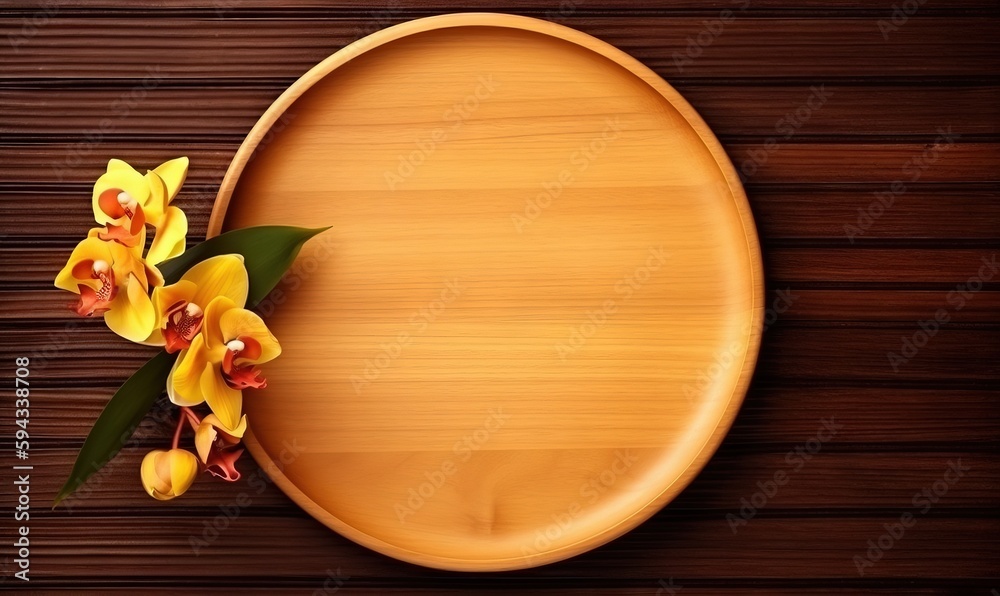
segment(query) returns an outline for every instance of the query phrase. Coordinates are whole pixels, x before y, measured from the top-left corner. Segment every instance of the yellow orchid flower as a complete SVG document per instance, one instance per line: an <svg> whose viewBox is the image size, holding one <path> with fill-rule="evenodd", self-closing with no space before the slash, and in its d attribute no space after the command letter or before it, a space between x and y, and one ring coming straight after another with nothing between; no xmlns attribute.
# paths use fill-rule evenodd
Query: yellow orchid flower
<svg viewBox="0 0 1000 596"><path fill-rule="evenodd" d="M201 420L195 432L195 444L198 455L202 463L206 465L206 471L218 477L228 481L237 481L240 477L240 473L235 467L235 462L243 454L243 449L235 449L246 430L247 426L246 415L242 416L236 428L228 429L215 414L210 414Z"/></svg>
<svg viewBox="0 0 1000 596"><path fill-rule="evenodd" d="M242 255L229 254L212 257L193 266L175 284L154 288L152 295L156 324L152 334L145 343L165 346L167 352L172 353L190 347L192 339L201 331L204 318L204 309L212 299L218 296L226 296L241 308L246 302L249 282Z"/></svg>
<svg viewBox="0 0 1000 596"><path fill-rule="evenodd" d="M107 326L117 334L132 341L140 342L148 338L155 324L155 312L148 293L151 286L162 284L163 280L156 268L148 266L137 256L137 249L128 247L116 242L102 240L98 237L99 231L95 229L74 249L67 263L55 278L55 287L78 294L80 298L74 310L82 316L103 315Z"/></svg>
<svg viewBox="0 0 1000 596"><path fill-rule="evenodd" d="M199 471L199 463L197 457L192 453L183 449L173 448L168 451L162 450L154 450L146 454L142 462L140 472L141 480L145 490L149 495L158 500L168 500L181 495L192 485Z"/></svg>
<svg viewBox="0 0 1000 596"><path fill-rule="evenodd" d="M147 223L157 229L146 259L154 265L180 254L184 251L187 228L186 216L180 209L169 205L175 197L187 175L188 157L181 157L164 163L143 175L127 163L117 159L110 160L105 174L99 177L93 189L93 209L96 221L105 226L100 238L107 240L113 240L129 247L141 246L140 232Z"/></svg>
<svg viewBox="0 0 1000 596"><path fill-rule="evenodd" d="M242 389L263 388L267 383L255 365L270 361L280 354L281 348L260 317L254 313L239 307L230 297L218 296L205 307L201 332L194 336L189 347L181 351L167 379L167 391L169 399L176 405L188 407L206 402L226 428L233 429L238 428L242 406Z"/></svg>

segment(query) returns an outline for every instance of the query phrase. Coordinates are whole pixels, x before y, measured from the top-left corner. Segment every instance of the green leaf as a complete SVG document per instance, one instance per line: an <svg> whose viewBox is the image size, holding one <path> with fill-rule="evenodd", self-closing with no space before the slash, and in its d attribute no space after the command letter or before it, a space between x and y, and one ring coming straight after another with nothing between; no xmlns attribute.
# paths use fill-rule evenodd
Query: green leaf
<svg viewBox="0 0 1000 596"><path fill-rule="evenodd" d="M68 479L55 498L53 508L77 489L94 473L101 469L118 453L164 390L166 380L177 355L163 351L147 362L120 387L108 403L95 423L83 445Z"/></svg>
<svg viewBox="0 0 1000 596"><path fill-rule="evenodd" d="M305 242L327 228L310 229L287 226L259 226L230 231L196 245L179 256L162 263L159 268L167 284L175 283L193 265L213 256L236 253L242 255L249 279L248 308L256 305L273 289L291 266ZM123 384L113 396L92 428L79 454L68 479L55 498L54 507L75 491L94 473L102 468L118 453L164 390L166 381L177 355L161 352L145 364Z"/></svg>
<svg viewBox="0 0 1000 596"><path fill-rule="evenodd" d="M192 266L208 258L220 255L237 253L243 255L250 282L247 304L248 309L266 297L293 263L305 241L330 228L311 229L289 226L256 226L227 232L198 244L180 255L161 264L159 268L167 284L175 283Z"/></svg>

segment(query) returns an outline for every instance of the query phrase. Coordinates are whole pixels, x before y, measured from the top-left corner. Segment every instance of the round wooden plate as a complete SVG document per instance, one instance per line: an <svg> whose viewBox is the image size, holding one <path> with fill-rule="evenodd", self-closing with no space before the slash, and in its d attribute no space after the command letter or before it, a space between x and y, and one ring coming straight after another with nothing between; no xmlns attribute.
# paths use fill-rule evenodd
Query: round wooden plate
<svg viewBox="0 0 1000 596"><path fill-rule="evenodd" d="M566 558L610 541L646 520L682 490L707 461L729 427L745 394L758 352L762 312L762 265L751 212L734 169L711 131L676 91L634 58L586 34L545 21L499 14L457 14L416 20L375 33L339 51L299 79L268 109L238 152L222 184L209 232L262 224L334 227L306 245L289 278L261 308L285 352L265 368L269 388L247 393L244 403L252 431L246 441L253 456L290 497L320 521L350 539L393 557L432 567L469 571L525 568Z"/></svg>

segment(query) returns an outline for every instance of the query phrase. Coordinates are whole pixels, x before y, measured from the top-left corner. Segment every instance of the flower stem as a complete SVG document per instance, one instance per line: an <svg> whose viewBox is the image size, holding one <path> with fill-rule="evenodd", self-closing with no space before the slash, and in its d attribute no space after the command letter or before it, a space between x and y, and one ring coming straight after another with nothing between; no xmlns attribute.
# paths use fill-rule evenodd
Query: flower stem
<svg viewBox="0 0 1000 596"><path fill-rule="evenodd" d="M198 427L201 423L201 421L191 408L187 407L181 407L182 414L191 426L192 430L196 431Z"/></svg>
<svg viewBox="0 0 1000 596"><path fill-rule="evenodd" d="M187 418L182 410L178 420L178 422L173 438L172 449L177 449L179 445L179 442L184 423Z"/></svg>

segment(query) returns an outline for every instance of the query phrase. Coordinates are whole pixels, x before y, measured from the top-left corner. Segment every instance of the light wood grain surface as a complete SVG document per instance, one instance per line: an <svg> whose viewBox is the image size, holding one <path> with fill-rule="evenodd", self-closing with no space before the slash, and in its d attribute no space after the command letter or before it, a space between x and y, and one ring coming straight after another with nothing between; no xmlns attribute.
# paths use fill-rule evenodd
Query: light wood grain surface
<svg viewBox="0 0 1000 596"><path fill-rule="evenodd" d="M620 535L650 516L686 486L711 455L735 416L753 370L762 323L762 274L756 231L737 174L704 122L674 90L634 59L590 36L547 22L509 15L465 14L414 21L358 41L310 71L274 103L251 132L222 183L209 231L269 223L334 226L300 255L301 282L268 320L284 345L284 357L268 369L270 388L247 398L251 452L291 497L319 520L367 546L405 560L442 568L473 571L531 567L577 554Z"/></svg>

